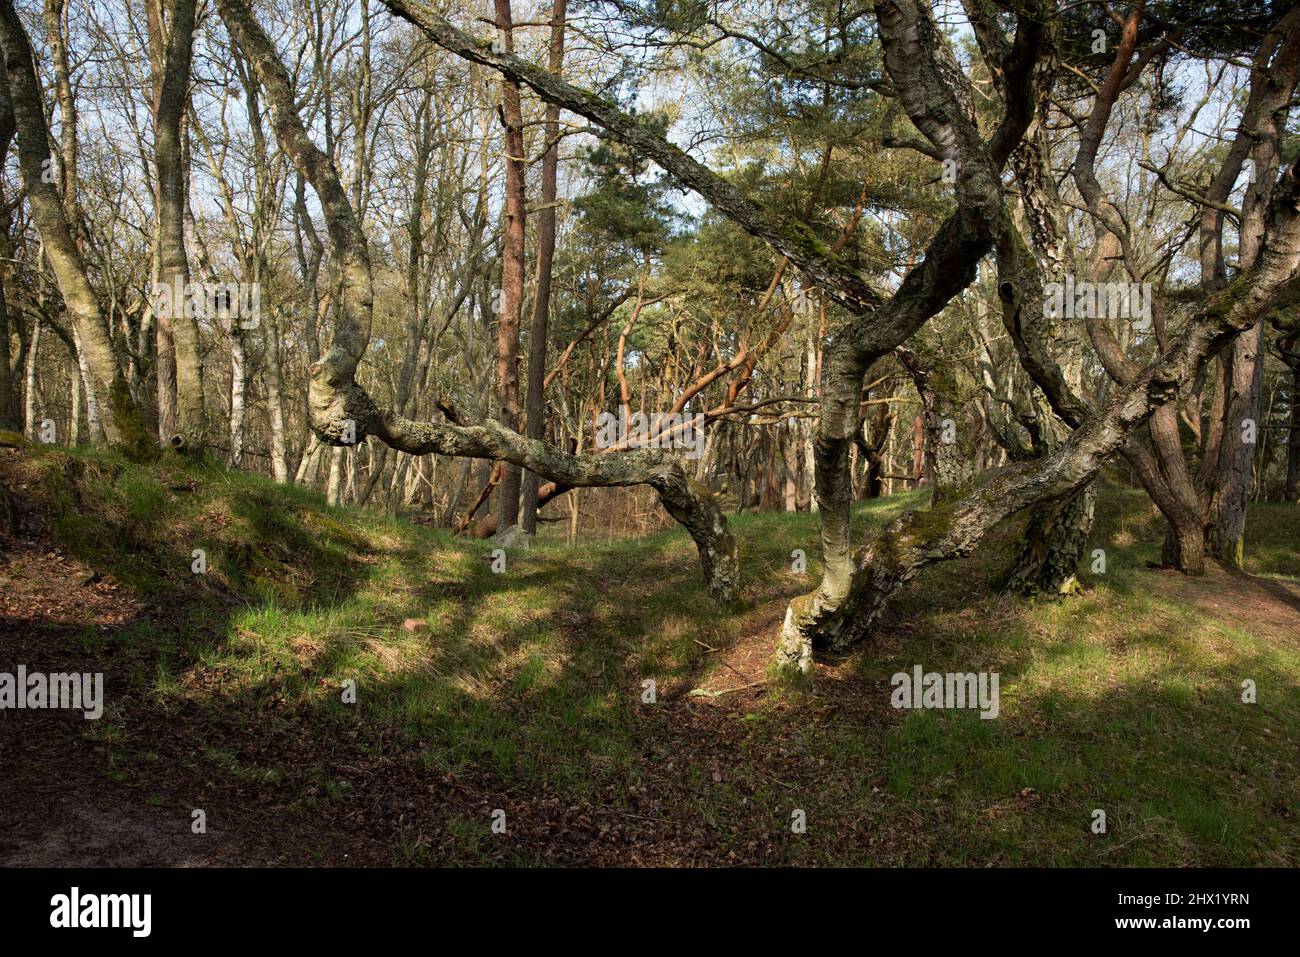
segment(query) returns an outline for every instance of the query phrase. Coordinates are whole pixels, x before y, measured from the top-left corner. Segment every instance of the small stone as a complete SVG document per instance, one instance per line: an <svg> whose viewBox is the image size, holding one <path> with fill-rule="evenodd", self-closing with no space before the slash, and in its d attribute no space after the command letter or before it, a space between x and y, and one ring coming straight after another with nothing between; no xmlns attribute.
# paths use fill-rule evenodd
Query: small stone
<svg viewBox="0 0 1300 957"><path fill-rule="evenodd" d="M492 539L493 544L508 549L528 549L532 542L532 536L528 535L519 525L512 525L494 535Z"/></svg>
<svg viewBox="0 0 1300 957"><path fill-rule="evenodd" d="M409 633L415 633L427 629L428 623L426 619L409 618L404 620L403 625L403 629Z"/></svg>

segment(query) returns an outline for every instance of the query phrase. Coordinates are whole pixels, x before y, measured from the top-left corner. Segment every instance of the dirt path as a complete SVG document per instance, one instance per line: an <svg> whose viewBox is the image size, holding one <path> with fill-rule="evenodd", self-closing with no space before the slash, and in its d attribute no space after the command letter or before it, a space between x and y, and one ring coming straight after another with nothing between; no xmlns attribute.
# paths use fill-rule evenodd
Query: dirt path
<svg viewBox="0 0 1300 957"><path fill-rule="evenodd" d="M1193 606L1216 618L1256 633L1300 645L1300 582L1278 577L1255 576L1230 571L1208 562L1205 575L1192 577L1165 570L1144 572L1143 584L1165 597Z"/></svg>
<svg viewBox="0 0 1300 957"><path fill-rule="evenodd" d="M179 810L150 805L150 797L116 784L109 775L112 760L104 739L112 733L109 725L86 720L80 712L0 709L0 866L86 865L91 866L201 865L276 862L257 851L250 835L237 835L224 828L209 828L204 835L193 835L190 818ZM20 663L31 672L104 672L106 701L125 682L111 655L106 659L89 653L88 631L111 633L126 623L150 616L152 612L116 583L95 576L92 571L46 543L16 540L0 537L0 671L13 673Z"/></svg>

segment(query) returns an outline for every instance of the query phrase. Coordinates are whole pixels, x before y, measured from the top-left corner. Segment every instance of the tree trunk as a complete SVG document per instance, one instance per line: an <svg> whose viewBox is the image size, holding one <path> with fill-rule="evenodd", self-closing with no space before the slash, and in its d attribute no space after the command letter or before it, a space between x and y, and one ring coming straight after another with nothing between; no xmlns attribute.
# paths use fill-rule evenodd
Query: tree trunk
<svg viewBox="0 0 1300 957"><path fill-rule="evenodd" d="M277 483L286 484L289 480L283 394L284 390L282 363L278 328L273 323L268 330L267 344L269 367L263 372L267 395L271 444L271 463L273 475Z"/></svg>
<svg viewBox="0 0 1300 957"><path fill-rule="evenodd" d="M1189 575L1203 574L1205 569L1205 554L1206 538L1204 526L1194 521L1167 522L1165 539L1162 548L1162 563L1165 567L1175 569Z"/></svg>
<svg viewBox="0 0 1300 957"><path fill-rule="evenodd" d="M790 603L776 655L778 666L808 671L815 646L838 650L866 636L892 596L925 565L966 555L1002 520L1028 506L1068 497L1091 481L1111 455L1129 445L1135 432L1178 397L1182 384L1192 381L1231 340L1277 306L1300 264L1300 180L1293 165L1278 186L1278 196L1270 206L1270 234L1254 267L1210 299L1185 326L1163 354L1118 389L1104 407L1080 422L1067 442L1040 460L1016 464L958 501L927 512L909 512L886 527L833 584ZM998 288L1015 325L1041 311L1041 302L1018 301L1036 287L1033 282L1017 282L1001 274ZM1192 521L1176 536L1177 559L1187 570L1195 570L1204 539L1202 526ZM1023 361L1034 369L1034 380L1050 384L1050 371L1039 368L1024 340L1017 343ZM1068 423L1077 417L1058 394L1052 404ZM1007 249L999 243L1000 259Z"/></svg>
<svg viewBox="0 0 1300 957"><path fill-rule="evenodd" d="M955 385L949 375L934 364L927 364L910 348L900 346L895 352L913 380L923 411L914 424L914 440L920 443L915 452L921 459L921 473L932 488L931 502L934 507L958 497L971 477L971 459L964 449L970 445L966 438L957 434L956 405L953 393Z"/></svg>
<svg viewBox="0 0 1300 957"><path fill-rule="evenodd" d="M1291 365L1290 416L1287 449L1287 461L1284 500L1290 502L1300 502L1300 355Z"/></svg>
<svg viewBox="0 0 1300 957"><path fill-rule="evenodd" d="M70 407L70 417L68 443L70 448L76 448L80 443L80 435L81 403L82 390L80 376L74 362L73 372L69 377Z"/></svg>
<svg viewBox="0 0 1300 957"><path fill-rule="evenodd" d="M517 429L520 423L518 387L518 356L523 294L525 257L525 199L526 161L519 84L503 78L501 117L505 132L505 221L502 256L502 284L498 322L498 393L499 421L508 428ZM518 465L504 462L501 480L497 490L498 528L503 530L518 523L521 474ZM506 51L513 52L513 30L510 0L494 0L497 23Z"/></svg>
<svg viewBox="0 0 1300 957"><path fill-rule="evenodd" d="M4 276L0 276L0 428L15 428L18 424L16 391L11 373L10 334L10 325L4 286L5 282Z"/></svg>
<svg viewBox="0 0 1300 957"><path fill-rule="evenodd" d="M8 307L7 287L10 280L11 272L7 263L0 261L0 428L16 428L19 424L18 400L10 347L11 323ZM7 158L15 132L14 121L7 96L0 96L0 162ZM0 260L7 260L12 258L8 234L12 214L0 213ZM0 195L0 209L5 205L4 197Z"/></svg>
<svg viewBox="0 0 1300 957"><path fill-rule="evenodd" d="M327 505L336 506L341 505L341 495L344 461L347 449L337 445L331 449L331 462L326 491Z"/></svg>
<svg viewBox="0 0 1300 957"><path fill-rule="evenodd" d="M1250 329L1238 336L1227 353L1229 393L1224 431L1218 465L1218 479L1212 514L1210 543L1213 553L1219 560L1239 568L1244 565L1244 533L1246 521L1246 503L1251 489L1257 441L1264 431L1260 418L1263 364L1261 354L1263 323L1261 319Z"/></svg>
<svg viewBox="0 0 1300 957"><path fill-rule="evenodd" d="M246 428L246 398L248 377L246 360L245 343L237 321L232 321L229 339L231 351L231 375L229 439L230 443L229 464L234 468L242 468Z"/></svg>
<svg viewBox="0 0 1300 957"><path fill-rule="evenodd" d="M172 330L172 318L170 314L164 315L155 314L156 382L159 441L164 444L170 444L172 437L179 435L176 393L176 375L175 348Z"/></svg>
<svg viewBox="0 0 1300 957"><path fill-rule="evenodd" d="M10 0L0 0L0 44L3 48L7 81L6 87L19 138L19 165L32 219L40 235L49 262L70 317L81 339L96 395L106 397L103 421L108 441L123 442L138 451L151 444L121 370L98 300L89 282L85 264L73 238L58 192L44 177L49 133L41 106L29 37Z"/></svg>
<svg viewBox="0 0 1300 957"><path fill-rule="evenodd" d="M1093 485L1089 484L1064 500L1040 503L1031 510L1025 534L1025 543L1007 579L1007 588L1023 594L1055 596L1080 591L1077 569L1093 525L1095 498Z"/></svg>
<svg viewBox="0 0 1300 957"><path fill-rule="evenodd" d="M185 245L184 224L186 181L183 158L181 126L188 97L196 0L173 0L164 74L160 88L156 118L156 163L158 180L160 281L174 290L183 290L190 279ZM204 396L197 320L186 307L184 294L171 302L169 330L174 357L176 401L176 431L168 440L180 446L198 449L205 445ZM159 316L160 335L166 323Z"/></svg>
<svg viewBox="0 0 1300 957"><path fill-rule="evenodd" d="M25 390L24 433L32 442L40 441L37 432L36 373L43 323L39 316L34 320L25 373Z"/></svg>
<svg viewBox="0 0 1300 957"><path fill-rule="evenodd" d="M84 351L81 347L79 336L74 325L71 331L76 353L74 358L75 374L80 375L81 385L84 392L89 441L95 443L103 441L105 437L99 409L99 401L93 389L93 380L91 376Z"/></svg>
<svg viewBox="0 0 1300 957"><path fill-rule="evenodd" d="M556 213L558 164L559 106L547 104L543 129L547 147L543 162L541 197L542 206L538 216L538 248L536 289L530 331L526 391L526 419L525 434L532 439L543 439L545 426L545 387L549 317L553 261L556 242ZM567 0L553 0L548 69L558 75L562 68ZM522 527L528 535L536 535L539 476L529 471L523 477Z"/></svg>
<svg viewBox="0 0 1300 957"><path fill-rule="evenodd" d="M323 446L318 437L312 433L304 450L294 477L294 484L301 485L314 485L316 473L316 465Z"/></svg>
<svg viewBox="0 0 1300 957"><path fill-rule="evenodd" d="M799 510L799 460L795 429L793 423L783 423L777 434L777 448L782 466L781 472L784 480L784 511L795 512Z"/></svg>

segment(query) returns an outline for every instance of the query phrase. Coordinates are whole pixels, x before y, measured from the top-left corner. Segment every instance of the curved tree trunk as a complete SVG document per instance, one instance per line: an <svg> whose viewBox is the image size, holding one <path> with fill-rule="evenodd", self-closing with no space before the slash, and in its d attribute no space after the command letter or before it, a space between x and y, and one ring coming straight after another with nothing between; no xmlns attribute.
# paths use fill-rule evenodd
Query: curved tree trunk
<svg viewBox="0 0 1300 957"><path fill-rule="evenodd" d="M1032 509L1025 530L1025 541L1007 577L1006 587L1021 594L1055 596L1073 593L1079 589L1077 570L1093 525L1096 501L1091 483L1064 500L1042 502ZM1046 133L1052 81L1058 65L1054 49L1040 57L1035 76L1037 94L1033 121L1010 160L1021 190L1021 203L1040 274L1058 282L1064 278L1065 256L1057 213L1062 204L1049 167L1050 145ZM1070 427L1054 409L1046 408L1038 415L1037 454L1043 454L1066 439ZM1077 396L1083 353L1067 340L1065 350L1073 355L1068 368L1059 371L1060 384ZM1024 329L1004 313L1004 323L1013 340L1029 335L1046 334L1036 322ZM990 31L977 31L985 50L997 35ZM1022 243L1013 255L1029 255L1029 249ZM1047 356L1046 344L1039 342L1039 354ZM1059 337L1054 337L1058 351L1063 347Z"/></svg>

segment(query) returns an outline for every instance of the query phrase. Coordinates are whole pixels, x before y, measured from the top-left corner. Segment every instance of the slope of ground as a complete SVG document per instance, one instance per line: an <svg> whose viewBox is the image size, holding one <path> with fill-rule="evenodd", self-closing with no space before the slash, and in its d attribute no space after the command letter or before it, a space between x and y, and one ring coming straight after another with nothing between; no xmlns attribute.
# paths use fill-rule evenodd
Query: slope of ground
<svg viewBox="0 0 1300 957"><path fill-rule="evenodd" d="M1199 580L1148 569L1162 529L1144 497L1128 489L1104 493L1092 548L1105 550L1105 573L1086 575L1087 593L1058 603L1023 603L997 593L1018 532L1013 527L965 561L927 571L906 590L873 640L844 658L822 658L809 688L772 685L765 670L786 600L817 580L815 515L738 516L749 608L720 612L703 592L691 543L683 534L510 553L504 574L492 573L488 544L372 514L327 508L316 495L205 465L133 466L109 455L0 451L0 671L104 671L106 704L101 720L52 711L0 711L0 864L681 864L1294 865L1300 861L1296 772L1300 751L1300 508L1263 504L1250 513L1247 576L1216 571ZM893 710L890 677L919 663L927 670L999 673L1001 713ZM860 509L862 533L919 502L901 495ZM806 575L791 570L790 552L801 547L810 557ZM1255 682L1258 703L1242 702L1242 682ZM1106 811L1106 833L1092 833L1095 809ZM207 831L194 834L194 811L203 811Z"/></svg>

